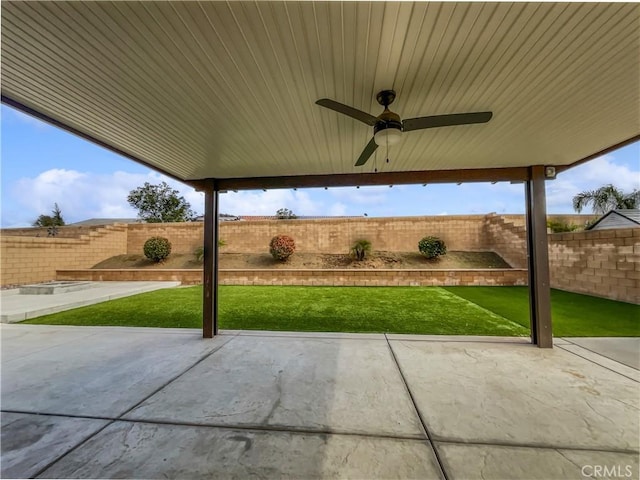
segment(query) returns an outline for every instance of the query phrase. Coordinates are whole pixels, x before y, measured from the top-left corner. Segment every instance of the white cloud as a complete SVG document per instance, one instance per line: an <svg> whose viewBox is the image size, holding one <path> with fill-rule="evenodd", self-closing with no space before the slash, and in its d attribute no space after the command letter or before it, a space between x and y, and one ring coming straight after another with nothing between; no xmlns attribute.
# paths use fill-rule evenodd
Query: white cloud
<svg viewBox="0 0 640 480"><path fill-rule="evenodd" d="M220 211L225 213L237 215L274 215L280 208L287 208L293 211L297 215L320 215L324 208L323 205L312 200L308 192L289 190L269 190L265 192L253 191L229 192L221 196L220 205Z"/></svg>
<svg viewBox="0 0 640 480"><path fill-rule="evenodd" d="M220 209L222 213L241 215L274 215L279 208L288 208L298 215L361 215L366 211L370 216L438 214L485 213L492 211L499 213L522 213L524 206L524 189L522 184L512 185L506 182L496 184L430 185L426 188L413 186L346 187L324 189L294 190L289 189L262 191L229 192L220 196ZM22 178L2 191L2 225L6 226L28 226L41 214L49 214L56 201L59 205L66 220L70 223L97 217L107 218L136 217L136 211L125 201L129 191L147 182L156 184L164 180L183 195L197 213L203 213L203 194L185 185L154 172L136 174L123 171L101 174L57 168L45 171L34 177ZM550 213L572 213L572 199L577 193L611 183L627 192L640 188L640 165L631 167L615 161L610 154L560 174L556 180L546 182L547 206Z"/></svg>
<svg viewBox="0 0 640 480"><path fill-rule="evenodd" d="M572 212L572 200L575 195L586 190L593 190L607 184L612 184L627 193L640 188L640 169L633 170L625 165L615 164L611 155L605 155L562 173L554 180L546 182L547 208L552 211L560 209L564 212Z"/></svg>
<svg viewBox="0 0 640 480"><path fill-rule="evenodd" d="M333 216L345 216L347 212L347 206L342 203L338 203L340 202L334 204L329 208L328 215Z"/></svg>
<svg viewBox="0 0 640 480"><path fill-rule="evenodd" d="M39 214L49 214L53 207L54 203L58 204L67 223L71 223L91 218L134 218L138 214L127 202L126 197L131 190L148 182L156 184L165 181L180 192L190 203L196 212L202 212L203 208L202 194L185 185L156 173L136 174L120 171L108 174L85 173L74 170L50 169L32 178L20 178L13 187L8 198L3 198L3 224L15 226L31 224Z"/></svg>
<svg viewBox="0 0 640 480"><path fill-rule="evenodd" d="M29 226L39 214L49 214L55 202L59 205L67 224L91 218L135 218L138 212L126 202L127 195L131 190L148 182L155 184L165 180L172 188L177 189L191 205L193 210L200 214L204 212L204 194L185 185L154 172L143 174L137 174L119 171L109 174L90 173L67 169L50 169L34 177L22 178L16 182L10 190L9 194L5 191L3 196L2 221L5 227ZM288 208L298 215L346 215L347 206L341 202L327 202L315 200L309 191L279 190L270 190L265 192L258 191L229 192L220 196L220 212L239 215L274 215L279 208Z"/></svg>
<svg viewBox="0 0 640 480"><path fill-rule="evenodd" d="M345 203L370 206L371 205L380 205L388 202L389 190L390 190L388 186L370 186L361 188L351 187L342 187L329 189L330 194Z"/></svg>

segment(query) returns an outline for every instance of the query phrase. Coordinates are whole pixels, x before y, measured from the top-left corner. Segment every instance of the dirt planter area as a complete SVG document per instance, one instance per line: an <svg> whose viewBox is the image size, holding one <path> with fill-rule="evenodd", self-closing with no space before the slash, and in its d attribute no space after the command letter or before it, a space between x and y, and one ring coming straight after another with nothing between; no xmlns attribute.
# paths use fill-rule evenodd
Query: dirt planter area
<svg viewBox="0 0 640 480"><path fill-rule="evenodd" d="M348 255L296 253L285 262L276 261L268 254L243 254L221 253L219 282L224 285L286 285L321 286L441 286L464 285L493 285L497 286L526 285L527 277L525 269L513 269L501 258L493 252L451 252L437 260L429 260L416 253L374 252L366 260L358 262ZM176 254L159 264L153 263L139 255L120 255L99 263L91 269L57 271L57 280L128 281L143 281L156 280L179 281L186 285L202 284L202 265L193 256Z"/></svg>
<svg viewBox="0 0 640 480"><path fill-rule="evenodd" d="M257 254L235 253L220 253L220 269L303 269L393 269L438 270L512 268L500 256L492 252L462 252L452 251L435 260L429 260L416 252L388 252L380 251L371 253L362 261L357 261L349 254L330 254L296 253L284 262L277 261L268 253ZM142 255L121 255L112 257L95 265L92 269L202 269L202 264L191 254L172 254L162 263L151 262Z"/></svg>

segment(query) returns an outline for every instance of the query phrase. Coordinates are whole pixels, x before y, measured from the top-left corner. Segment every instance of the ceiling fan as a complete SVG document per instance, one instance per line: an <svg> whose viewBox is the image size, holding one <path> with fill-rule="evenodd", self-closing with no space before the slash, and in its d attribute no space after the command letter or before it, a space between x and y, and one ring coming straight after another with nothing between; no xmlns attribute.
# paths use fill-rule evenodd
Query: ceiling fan
<svg viewBox="0 0 640 480"><path fill-rule="evenodd" d="M354 166L363 166L379 146L387 146L395 144L401 139L403 132L439 127L469 124L486 123L492 118L493 112L479 112L437 115L401 120L400 116L388 109L395 99L396 95L395 90L381 90L376 97L378 103L384 107L384 111L377 117L362 111L327 98L317 100L315 103L353 118L374 127L374 136L366 146Z"/></svg>

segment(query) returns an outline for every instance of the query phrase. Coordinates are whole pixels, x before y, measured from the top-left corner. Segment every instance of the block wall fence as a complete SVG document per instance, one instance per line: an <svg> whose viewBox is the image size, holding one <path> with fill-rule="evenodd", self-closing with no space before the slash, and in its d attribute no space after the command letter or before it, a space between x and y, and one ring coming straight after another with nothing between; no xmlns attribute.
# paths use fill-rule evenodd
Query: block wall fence
<svg viewBox="0 0 640 480"><path fill-rule="evenodd" d="M553 234L549 235L549 248L551 284L554 288L632 303L640 304L640 228L627 229L603 230Z"/></svg>
<svg viewBox="0 0 640 480"><path fill-rule="evenodd" d="M16 285L56 280L56 270L63 268L90 268L100 261L125 252L127 243L127 225L112 225L94 229L85 234L83 232L78 238L35 236L28 236L5 235L5 230L1 231L0 242L0 275L1 285Z"/></svg>
<svg viewBox="0 0 640 480"><path fill-rule="evenodd" d="M442 238L450 250L485 251L491 246L486 242L485 227L485 215L467 215L463 216L439 216L419 217L319 219L309 220L275 220L220 222L220 238L227 243L221 251L229 253L268 253L268 242L276 234L287 234L295 239L297 251L319 253L348 253L351 246L356 240L363 238L370 240L374 249L385 251L416 251L419 240L428 234ZM127 253L141 253L145 241L152 236L163 236L171 240L173 253L191 253L203 243L203 223L185 224L129 224L127 247Z"/></svg>
<svg viewBox="0 0 640 480"><path fill-rule="evenodd" d="M481 215L299 220L271 220L244 222L223 222L220 226L220 237L228 243L220 251L232 253L265 253L269 238L279 233L291 235L295 240L299 251L322 253L347 253L351 244L360 237L370 240L375 250L398 251L415 251L420 238L426 235L435 235L446 241L449 250L493 251L503 257L514 269L513 275L497 274L497 279L485 273L483 278L469 280L469 272L459 276L463 284L476 284L485 280L487 284L526 284L526 275L514 271L526 268L526 237L524 215ZM194 222L171 224L118 224L102 227L61 227L58 237L45 237L47 230L29 229L2 230L0 238L0 279L3 286L38 282L56 279L56 270L84 270L114 255L141 253L144 242L151 236L164 236L170 239L174 253L192 253L203 241L203 223ZM640 229L575 232L549 235L551 285L555 288L640 304ZM265 280L257 271L221 274L221 283L264 284L283 281L287 284L351 284L352 278L334 281L338 272L317 273L316 280L306 278L308 274L290 273L283 279ZM378 275L371 284L412 284L412 280L391 272ZM434 275L429 282L422 278L417 284L441 284L458 281L443 274ZM594 216L555 215L569 222L581 225ZM191 284L201 273L181 274Z"/></svg>

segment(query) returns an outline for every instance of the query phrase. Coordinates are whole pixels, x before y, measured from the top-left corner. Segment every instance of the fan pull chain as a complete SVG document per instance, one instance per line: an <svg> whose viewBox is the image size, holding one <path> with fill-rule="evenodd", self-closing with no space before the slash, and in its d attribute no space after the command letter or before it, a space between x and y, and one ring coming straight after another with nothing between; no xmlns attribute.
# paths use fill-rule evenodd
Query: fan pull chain
<svg viewBox="0 0 640 480"><path fill-rule="evenodd" d="M386 162L387 164L390 163L389 156L389 148L388 135L386 138Z"/></svg>

